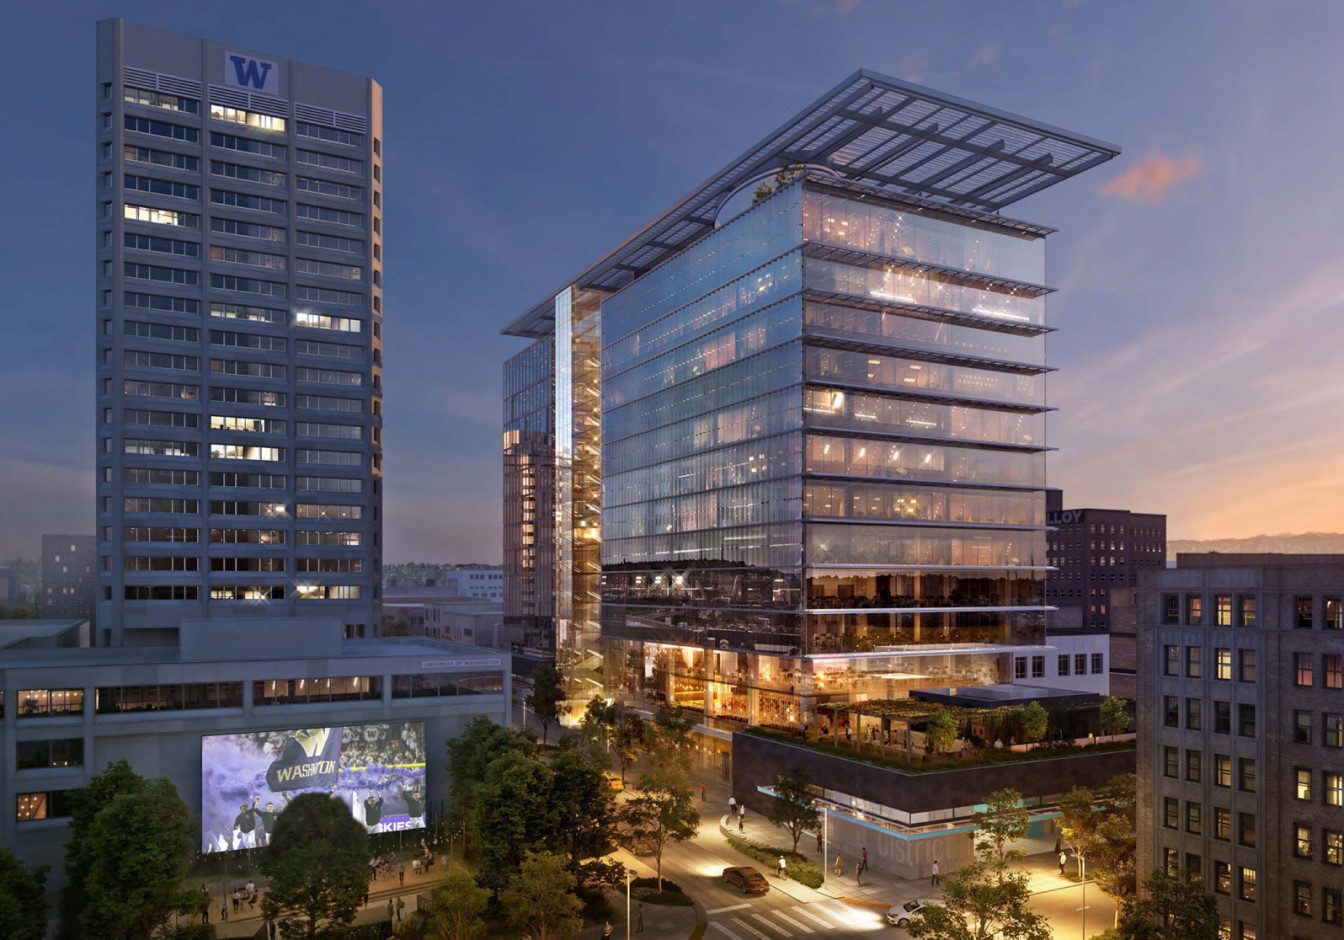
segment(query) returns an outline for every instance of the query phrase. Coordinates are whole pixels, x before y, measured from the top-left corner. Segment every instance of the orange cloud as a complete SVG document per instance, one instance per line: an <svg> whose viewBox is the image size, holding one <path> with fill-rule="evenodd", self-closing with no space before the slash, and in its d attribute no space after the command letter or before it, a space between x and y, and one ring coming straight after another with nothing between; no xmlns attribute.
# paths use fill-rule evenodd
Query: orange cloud
<svg viewBox="0 0 1344 940"><path fill-rule="evenodd" d="M1173 188L1184 181L1196 178L1202 174L1202 160L1196 153L1172 160L1159 153L1154 152L1102 187L1100 191L1102 195L1136 203L1161 204Z"/></svg>

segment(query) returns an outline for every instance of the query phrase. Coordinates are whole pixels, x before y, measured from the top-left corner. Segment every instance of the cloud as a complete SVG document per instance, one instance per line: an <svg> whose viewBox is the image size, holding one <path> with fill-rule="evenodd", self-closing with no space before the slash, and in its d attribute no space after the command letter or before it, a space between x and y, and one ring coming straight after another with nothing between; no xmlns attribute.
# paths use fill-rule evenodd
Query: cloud
<svg viewBox="0 0 1344 940"><path fill-rule="evenodd" d="M980 46L971 57L970 65L987 67L995 65L998 61L1002 53L1002 45L994 43L987 43Z"/></svg>
<svg viewBox="0 0 1344 940"><path fill-rule="evenodd" d="M1130 167L1126 172L1104 185L1099 192L1103 195L1136 203L1161 204L1172 189L1181 183L1199 177L1203 170L1202 159L1196 154L1191 154L1172 160L1157 152L1153 153Z"/></svg>

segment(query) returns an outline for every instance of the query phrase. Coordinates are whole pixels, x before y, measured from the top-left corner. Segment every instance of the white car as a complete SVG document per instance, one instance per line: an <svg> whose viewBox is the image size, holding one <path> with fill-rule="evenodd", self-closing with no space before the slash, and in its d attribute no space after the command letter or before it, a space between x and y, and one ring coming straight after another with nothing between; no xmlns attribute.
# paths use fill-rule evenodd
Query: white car
<svg viewBox="0 0 1344 940"><path fill-rule="evenodd" d="M887 920L890 925L902 928L908 927L911 919L925 907L935 902L924 899L913 899L901 905L891 907L887 914Z"/></svg>

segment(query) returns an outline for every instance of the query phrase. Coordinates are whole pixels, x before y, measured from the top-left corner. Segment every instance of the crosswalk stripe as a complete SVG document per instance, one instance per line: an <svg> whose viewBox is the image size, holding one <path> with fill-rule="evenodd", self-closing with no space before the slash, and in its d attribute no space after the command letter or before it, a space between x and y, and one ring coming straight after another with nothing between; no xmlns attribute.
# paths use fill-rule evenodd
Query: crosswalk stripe
<svg viewBox="0 0 1344 940"><path fill-rule="evenodd" d="M793 909L800 915L808 918L816 923L824 929L832 929L840 925L834 923L808 908L800 906Z"/></svg>
<svg viewBox="0 0 1344 940"><path fill-rule="evenodd" d="M833 901L828 902L837 906L834 907L821 907L822 911L829 917L838 923L840 927L844 928L853 926L852 909L842 901Z"/></svg>
<svg viewBox="0 0 1344 940"><path fill-rule="evenodd" d="M784 928L779 926L771 921L763 915L759 913L754 913L749 915L766 926L787 938L793 937L793 934Z"/></svg>
<svg viewBox="0 0 1344 940"><path fill-rule="evenodd" d="M815 931L810 927L795 920L780 910L774 910L769 913L790 924L795 928L805 933L814 933Z"/></svg>
<svg viewBox="0 0 1344 940"><path fill-rule="evenodd" d="M761 940L771 940L771 938L746 922L741 918L733 918L733 922L743 929L753 934Z"/></svg>
<svg viewBox="0 0 1344 940"><path fill-rule="evenodd" d="M707 910L705 914L710 915L723 913L731 911L743 909L749 907L750 905L746 903L741 903L724 907Z"/></svg>
<svg viewBox="0 0 1344 940"><path fill-rule="evenodd" d="M709 925L721 931L733 940L743 940L743 938L728 928L718 921L709 921Z"/></svg>

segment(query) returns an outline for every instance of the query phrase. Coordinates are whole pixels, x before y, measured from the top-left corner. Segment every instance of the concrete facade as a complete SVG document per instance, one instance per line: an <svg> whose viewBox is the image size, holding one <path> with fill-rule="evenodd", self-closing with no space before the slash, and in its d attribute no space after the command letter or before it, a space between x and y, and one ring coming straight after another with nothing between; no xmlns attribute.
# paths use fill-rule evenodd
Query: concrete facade
<svg viewBox="0 0 1344 940"><path fill-rule="evenodd" d="M1139 746L1139 872L1163 867L1197 873L1214 891L1229 936L1239 939L1336 937L1341 931L1341 869L1344 859L1344 556L1210 554L1180 554L1175 569L1150 572L1137 590Z"/></svg>
<svg viewBox="0 0 1344 940"><path fill-rule="evenodd" d="M96 377L99 570L98 631L100 645L171 644L180 620L196 618L333 616L350 636L374 636L380 624L382 400L382 89L372 79L116 20L102 20L97 31L95 150Z"/></svg>
<svg viewBox="0 0 1344 940"><path fill-rule="evenodd" d="M202 736L288 729L318 724L345 725L394 721L426 722L428 804L432 813L441 811L448 787L446 740L457 737L468 722L480 716L504 725L510 721L510 673L507 655L424 638L341 640L338 621L295 618L286 622L282 638L277 638L272 620L184 621L176 648L75 649L6 647L0 665L0 687L5 705L0 727L0 803L20 810L0 815L0 843L11 847L27 864L50 864L58 880L68 820L60 817L62 793L83 786L109 763L123 758L145 777L168 776L193 812L201 812ZM302 679L308 689L321 689L327 679L367 678L362 695L331 701L276 699L271 683ZM49 818L19 819L34 806L38 794ZM46 747L51 756L42 767L32 752ZM442 694L424 693L436 684L453 690ZM252 659L238 660L241 648L253 651Z"/></svg>
<svg viewBox="0 0 1344 940"><path fill-rule="evenodd" d="M91 535L53 535L43 534L42 539L41 574L39 613L42 618L92 618L95 610L97 547L96 538Z"/></svg>

